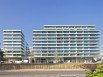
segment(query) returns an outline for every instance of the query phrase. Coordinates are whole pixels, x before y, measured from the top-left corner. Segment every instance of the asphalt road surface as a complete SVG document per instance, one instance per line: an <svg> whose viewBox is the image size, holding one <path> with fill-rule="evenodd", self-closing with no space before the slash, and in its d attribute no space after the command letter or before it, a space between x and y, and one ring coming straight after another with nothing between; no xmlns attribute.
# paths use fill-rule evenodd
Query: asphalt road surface
<svg viewBox="0 0 103 77"><path fill-rule="evenodd" d="M85 70L49 70L51 71L47 70L37 70L39 71L35 70L21 70L23 71L19 70L11 70L13 71L9 70L1 70L0 73L0 77L86 77L85 74Z"/></svg>

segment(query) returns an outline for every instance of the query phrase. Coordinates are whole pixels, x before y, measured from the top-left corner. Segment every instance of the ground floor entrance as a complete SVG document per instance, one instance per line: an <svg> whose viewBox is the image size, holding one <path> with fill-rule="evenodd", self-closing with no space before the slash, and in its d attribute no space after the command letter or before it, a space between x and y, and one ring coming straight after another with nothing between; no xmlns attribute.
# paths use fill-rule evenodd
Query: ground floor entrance
<svg viewBox="0 0 103 77"><path fill-rule="evenodd" d="M34 64L35 63L64 63L62 62L71 63L92 63L93 61L93 57L60 57L56 59L52 57L45 58L41 57L39 58L35 58Z"/></svg>

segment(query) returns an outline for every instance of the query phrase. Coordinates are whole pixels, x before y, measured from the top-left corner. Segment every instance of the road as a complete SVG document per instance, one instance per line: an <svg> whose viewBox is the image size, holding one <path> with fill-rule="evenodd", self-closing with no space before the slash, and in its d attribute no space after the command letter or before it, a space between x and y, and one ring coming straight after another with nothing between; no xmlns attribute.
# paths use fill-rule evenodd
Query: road
<svg viewBox="0 0 103 77"><path fill-rule="evenodd" d="M1 70L0 73L0 77L86 77L85 74L85 70L62 70L58 69L60 70Z"/></svg>

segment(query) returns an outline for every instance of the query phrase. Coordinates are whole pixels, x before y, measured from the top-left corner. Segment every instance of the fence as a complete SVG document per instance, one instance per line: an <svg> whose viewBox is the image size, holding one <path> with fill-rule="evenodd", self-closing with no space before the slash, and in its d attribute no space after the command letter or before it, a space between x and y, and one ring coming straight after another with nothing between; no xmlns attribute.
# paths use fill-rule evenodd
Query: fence
<svg viewBox="0 0 103 77"><path fill-rule="evenodd" d="M58 64L41 64L43 65L39 64L2 64L0 65L0 69L95 69L98 64L91 64L77 63L60 63Z"/></svg>

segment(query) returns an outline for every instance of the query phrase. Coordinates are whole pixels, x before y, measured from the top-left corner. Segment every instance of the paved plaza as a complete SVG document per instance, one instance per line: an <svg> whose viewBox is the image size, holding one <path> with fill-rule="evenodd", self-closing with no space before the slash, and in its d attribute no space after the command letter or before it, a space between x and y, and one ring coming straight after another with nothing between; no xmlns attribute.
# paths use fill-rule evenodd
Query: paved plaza
<svg viewBox="0 0 103 77"><path fill-rule="evenodd" d="M75 69L77 70L73 69L65 70L61 69L55 70L57 69L53 70L54 69L50 70L46 70L46 69L41 70L37 70L29 69L31 70L28 69L26 70L0 70L0 77L86 77L85 74L85 70L77 69L79 70Z"/></svg>

